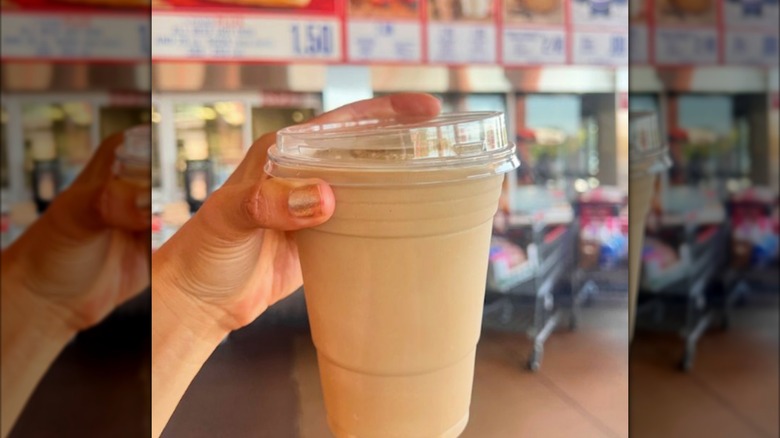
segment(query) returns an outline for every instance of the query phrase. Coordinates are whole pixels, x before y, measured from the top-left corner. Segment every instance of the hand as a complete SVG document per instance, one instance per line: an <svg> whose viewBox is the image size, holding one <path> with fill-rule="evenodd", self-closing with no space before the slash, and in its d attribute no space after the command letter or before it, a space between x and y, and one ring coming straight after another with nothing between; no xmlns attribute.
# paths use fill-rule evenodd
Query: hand
<svg viewBox="0 0 780 438"><path fill-rule="evenodd" d="M150 227L151 199L148 185L139 186L117 178L113 173L114 153L123 140L123 133L118 133L105 140L71 186L59 195L40 218L2 254L3 276L3 303L19 309L32 308L31 312L62 322L65 327L76 332L95 325L120 304L148 286L150 278Z"/></svg>
<svg viewBox="0 0 780 438"><path fill-rule="evenodd" d="M314 179L302 180L269 178L264 172L268 148L275 143L276 137L274 133L263 136L255 142L238 168L222 187L213 193L194 216L153 255L153 294L159 295L159 301L186 320L215 322L221 330L228 332L249 324L269 306L295 291L303 282L297 253L291 231L322 224L329 219L336 207L332 189L323 181ZM397 116L436 116L440 110L440 102L428 94L398 94L354 103L325 114L311 121L318 123L344 122L365 118L377 118Z"/></svg>
<svg viewBox="0 0 780 438"><path fill-rule="evenodd" d="M121 133L105 140L82 172L69 188L59 195L40 218L2 254L2 341L0 395L3 401L0 413L0 436L7 436L30 395L50 365L74 334L98 323L121 303L149 285L150 223L150 194L148 185L140 187L114 177L112 170L115 149L123 142Z"/></svg>

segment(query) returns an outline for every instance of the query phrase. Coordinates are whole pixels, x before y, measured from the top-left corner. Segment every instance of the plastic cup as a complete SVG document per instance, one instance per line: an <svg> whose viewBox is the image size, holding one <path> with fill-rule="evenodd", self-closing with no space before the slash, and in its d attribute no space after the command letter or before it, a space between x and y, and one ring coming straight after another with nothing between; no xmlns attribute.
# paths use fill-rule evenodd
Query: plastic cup
<svg viewBox="0 0 780 438"><path fill-rule="evenodd" d="M123 144L116 150L115 173L119 179L123 179L142 187L151 187L151 129L150 125L140 125L131 128L125 131Z"/></svg>
<svg viewBox="0 0 780 438"><path fill-rule="evenodd" d="M476 347L480 334L492 220L497 208L504 173L518 167L514 145L507 141L503 114L495 112L447 114L425 120L369 120L339 124L296 126L279 131L277 145L270 149L266 171L274 177L321 178L332 185L337 203L332 219L320 226L295 233L303 273L304 289L313 340L318 353L318 362L329 426L336 437L405 438L458 437L468 422Z"/></svg>
<svg viewBox="0 0 780 438"><path fill-rule="evenodd" d="M659 124L654 112L629 112L629 173L630 177L629 190L629 315L630 339L633 339L642 251L645 229L646 218L650 208L658 174L669 168L671 162L665 142L663 142Z"/></svg>

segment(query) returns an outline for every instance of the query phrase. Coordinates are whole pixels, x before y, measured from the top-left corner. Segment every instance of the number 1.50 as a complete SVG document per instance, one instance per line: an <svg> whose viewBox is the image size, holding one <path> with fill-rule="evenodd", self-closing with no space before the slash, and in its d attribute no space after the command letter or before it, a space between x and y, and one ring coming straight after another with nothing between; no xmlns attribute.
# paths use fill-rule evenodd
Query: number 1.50
<svg viewBox="0 0 780 438"><path fill-rule="evenodd" d="M333 49L333 40L332 29L327 25L315 23L309 24L301 24L297 23L292 25L292 39L294 53L298 55L305 55L309 56L316 55L328 55L332 53Z"/></svg>

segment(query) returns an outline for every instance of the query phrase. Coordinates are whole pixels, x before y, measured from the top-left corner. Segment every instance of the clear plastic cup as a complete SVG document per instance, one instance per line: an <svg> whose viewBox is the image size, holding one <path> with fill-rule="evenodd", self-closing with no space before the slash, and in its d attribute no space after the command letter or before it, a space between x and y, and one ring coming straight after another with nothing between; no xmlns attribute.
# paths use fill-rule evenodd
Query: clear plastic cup
<svg viewBox="0 0 780 438"><path fill-rule="evenodd" d="M630 339L633 339L641 260L646 218L650 208L658 174L667 170L671 164L667 146L664 140L656 114L652 112L640 111L629 113L629 173L630 177L629 190L629 315Z"/></svg>
<svg viewBox="0 0 780 438"><path fill-rule="evenodd" d="M142 187L151 187L151 126L147 124L133 127L125 131L123 144L116 151L115 172L118 177L131 182Z"/></svg>
<svg viewBox="0 0 780 438"><path fill-rule="evenodd" d="M514 145L507 141L503 114L494 112L446 114L432 119L374 120L324 125L299 125L279 131L277 145L270 149L266 171L273 177L320 178L332 184L336 200L334 216L323 225L294 233L301 260L308 314L318 360L329 426L336 437L404 438L457 437L468 423L476 346L480 334L492 220L497 208L504 174L519 166Z"/></svg>

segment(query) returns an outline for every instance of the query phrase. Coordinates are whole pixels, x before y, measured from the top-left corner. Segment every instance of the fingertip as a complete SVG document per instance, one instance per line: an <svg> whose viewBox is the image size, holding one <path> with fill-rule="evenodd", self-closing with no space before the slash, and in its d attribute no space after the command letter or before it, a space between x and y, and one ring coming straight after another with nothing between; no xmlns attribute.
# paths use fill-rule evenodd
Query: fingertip
<svg viewBox="0 0 780 438"><path fill-rule="evenodd" d="M321 198L321 210L320 217L323 222L327 221L333 214L335 210L335 195L330 185L323 181L319 183Z"/></svg>
<svg viewBox="0 0 780 438"><path fill-rule="evenodd" d="M441 111L441 101L433 95L425 93L398 93L390 96L392 106L397 114L411 116L437 116Z"/></svg>
<svg viewBox="0 0 780 438"><path fill-rule="evenodd" d="M99 194L97 203L100 216L105 225L131 231L140 231L151 227L151 195L148 189L143 187L138 187L120 180L113 180Z"/></svg>

